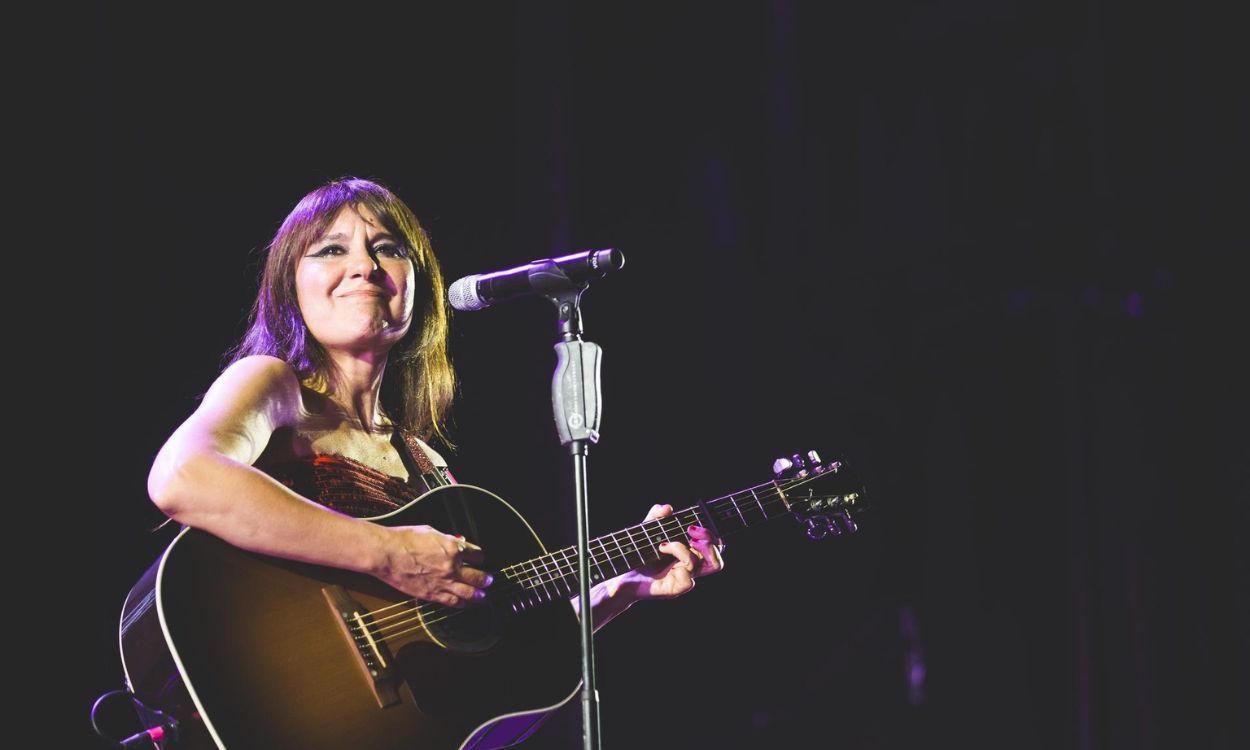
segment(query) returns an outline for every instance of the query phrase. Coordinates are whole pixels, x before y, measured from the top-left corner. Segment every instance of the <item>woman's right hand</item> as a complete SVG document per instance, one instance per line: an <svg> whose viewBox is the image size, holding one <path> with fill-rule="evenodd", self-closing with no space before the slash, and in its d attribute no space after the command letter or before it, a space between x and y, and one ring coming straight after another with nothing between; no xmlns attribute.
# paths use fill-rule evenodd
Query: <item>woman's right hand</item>
<svg viewBox="0 0 1250 750"><path fill-rule="evenodd" d="M485 598L485 589L492 581L493 576L473 565L484 562L484 556L480 547L459 537L442 533L427 525L397 527L376 527L385 531L383 563L375 576L398 590L420 599L459 608L466 607Z"/></svg>

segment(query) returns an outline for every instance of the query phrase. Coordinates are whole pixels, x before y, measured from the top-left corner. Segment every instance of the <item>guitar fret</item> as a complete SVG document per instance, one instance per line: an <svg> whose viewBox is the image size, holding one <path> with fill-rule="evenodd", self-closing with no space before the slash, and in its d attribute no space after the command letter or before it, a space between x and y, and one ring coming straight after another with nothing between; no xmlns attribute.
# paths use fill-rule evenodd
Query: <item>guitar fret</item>
<svg viewBox="0 0 1250 750"><path fill-rule="evenodd" d="M644 565L646 564L651 560L635 538L633 527L627 530L632 548L639 557L639 565Z"/></svg>
<svg viewBox="0 0 1250 750"><path fill-rule="evenodd" d="M757 524L761 521L765 521L769 519L769 515L760 504L760 500L749 489L744 492L735 492L737 504L742 511L742 515L747 517L749 524ZM754 513L759 510L760 517L757 520Z"/></svg>
<svg viewBox="0 0 1250 750"><path fill-rule="evenodd" d="M545 593L547 602L551 600L551 595L534 560L531 560L529 564L534 573L534 577L533 580L537 582L533 588L536 595L540 595L538 587L539 586L543 587L541 593Z"/></svg>
<svg viewBox="0 0 1250 750"><path fill-rule="evenodd" d="M657 530L659 535L667 542L671 542L673 540L668 536L668 531L663 520L657 520L652 522L653 528ZM650 532L648 532L649 536Z"/></svg>
<svg viewBox="0 0 1250 750"><path fill-rule="evenodd" d="M575 547L571 547L564 550L569 571L567 575L569 576L570 580L577 581L579 577L580 568L578 555Z"/></svg>
<svg viewBox="0 0 1250 750"><path fill-rule="evenodd" d="M556 571L553 575L553 580L558 580L564 587L567 595L571 596L575 594L574 583L580 576L580 569L576 548L564 548L557 552L563 559L562 563L556 565ZM598 582L606 579L599 556L594 553L593 547L589 547L590 579L592 583ZM588 545L592 545L598 541L605 557L610 557L600 540L591 539Z"/></svg>
<svg viewBox="0 0 1250 750"><path fill-rule="evenodd" d="M660 557L658 547L645 527L641 525L638 527L646 540L650 545L656 558Z"/></svg>
<svg viewBox="0 0 1250 750"><path fill-rule="evenodd" d="M777 496L778 501L782 503L783 508L788 511L789 505L785 498L785 494L781 486L777 481L772 481L773 491Z"/></svg>
<svg viewBox="0 0 1250 750"><path fill-rule="evenodd" d="M607 557L606 549L604 549L602 541L598 539L588 541L588 549L590 552L590 561L593 566L591 570L591 578L592 582L604 581L606 577L604 573L599 560L589 546L595 542L599 543L600 549L603 553L604 557Z"/></svg>
<svg viewBox="0 0 1250 750"><path fill-rule="evenodd" d="M603 542L604 537L599 537L600 545L603 549L607 560L613 571L613 576L620 575L613 560L613 556L611 552L609 552ZM611 539L616 545L619 552L620 548L619 542L616 541L614 535L609 535L605 538Z"/></svg>
<svg viewBox="0 0 1250 750"><path fill-rule="evenodd" d="M540 580L537 574L537 568L533 561L525 561L526 570L525 577L521 579L522 586L528 591L528 595L527 599L532 602L540 600L538 588Z"/></svg>
<svg viewBox="0 0 1250 750"><path fill-rule="evenodd" d="M622 552L622 556L627 566L631 569L646 564L646 559L637 548L630 531L627 529L622 532L628 536L628 547L622 547L617 534L613 534L613 539ZM638 559L637 565L628 558L630 554L635 555Z"/></svg>
<svg viewBox="0 0 1250 750"><path fill-rule="evenodd" d="M542 557L533 558L532 565L536 582L541 586L544 587L548 584L547 567Z"/></svg>
<svg viewBox="0 0 1250 750"><path fill-rule="evenodd" d="M767 512L764 507L763 503L760 499L754 488L751 488L749 491L752 497L756 503L759 507L762 515L764 519L768 519L769 517Z"/></svg>
<svg viewBox="0 0 1250 750"><path fill-rule="evenodd" d="M578 576L579 568L578 557L576 548L566 548L561 551L565 559L568 570L566 574L570 580L576 581Z"/></svg>
<svg viewBox="0 0 1250 750"><path fill-rule="evenodd" d="M621 548L626 564L632 568L638 565L642 565L645 561L638 552L632 537L627 528L613 535L619 548ZM631 553L637 556L639 560L637 564L628 557ZM623 547L620 538L620 534L625 534L626 539Z"/></svg>
<svg viewBox="0 0 1250 750"><path fill-rule="evenodd" d="M771 504L778 509L777 514L779 515L790 511L790 504L780 487L774 487L770 492L775 496Z"/></svg>
<svg viewBox="0 0 1250 750"><path fill-rule="evenodd" d="M706 502L704 506L712 516L713 525L722 532L735 529L738 525L733 511L725 507L727 504L725 498L719 498L715 500Z"/></svg>
<svg viewBox="0 0 1250 750"><path fill-rule="evenodd" d="M556 569L556 575L563 586L567 595L571 595L571 586L569 582L570 573L566 572L570 560L567 549L562 549L558 551L564 561L556 564L553 558L553 564Z"/></svg>
<svg viewBox="0 0 1250 750"><path fill-rule="evenodd" d="M661 520L661 525L665 530L666 537L669 542L676 541L685 543L689 541L683 532L681 523L679 519L671 516ZM675 524L675 529L670 530L666 527L671 524Z"/></svg>
<svg viewBox="0 0 1250 750"><path fill-rule="evenodd" d="M645 541L651 544L654 556L658 558L658 551L655 546L640 527L630 527L626 532L629 536L630 541L633 548L637 553L640 559L640 565L646 564L649 560L642 549L638 544L634 536L634 529L636 528L641 531Z"/></svg>
<svg viewBox="0 0 1250 750"><path fill-rule="evenodd" d="M545 589L549 584L554 587L555 583L551 576L547 556L544 556L536 559L540 566L541 564L540 577L542 581ZM558 592L558 588L554 589L559 593Z"/></svg>
<svg viewBox="0 0 1250 750"><path fill-rule="evenodd" d="M679 523L675 535L671 525L677 521L670 516L656 520L656 525L663 539L667 542L682 541L682 537Z"/></svg>
<svg viewBox="0 0 1250 750"><path fill-rule="evenodd" d="M569 553L568 549L560 549L550 554L556 577L563 579L570 575L568 571Z"/></svg>

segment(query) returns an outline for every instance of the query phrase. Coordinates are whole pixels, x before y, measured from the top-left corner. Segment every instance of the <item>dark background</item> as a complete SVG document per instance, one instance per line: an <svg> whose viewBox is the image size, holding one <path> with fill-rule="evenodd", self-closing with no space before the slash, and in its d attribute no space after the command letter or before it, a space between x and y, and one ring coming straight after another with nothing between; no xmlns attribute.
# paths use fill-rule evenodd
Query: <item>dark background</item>
<svg viewBox="0 0 1250 750"><path fill-rule="evenodd" d="M731 540L727 570L678 601L641 604L597 637L606 747L1085 748L1248 747L1249 614L1244 536L1248 485L1242 279L1249 111L1235 25L1195 4L1059 0L819 3L300 4L287 8L95 3L87 66L100 237L92 274L97 368L91 375L97 486L87 523L96 550L81 662L67 706L87 745L91 700L122 683L115 628L126 591L171 538L144 492L149 463L166 436L192 410L242 329L265 244L298 197L327 179L350 174L384 181L408 202L429 230L448 280L591 247L620 247L628 264L584 296L586 338L604 347L602 440L589 457L593 528L599 534L638 521L653 502L693 503L767 480L774 457L812 448L859 469L876 504L857 536L812 544L788 521ZM549 410L554 310L530 298L454 318L453 354L463 382L449 459L458 478L510 499L551 544L573 541L570 481ZM580 713L575 699L524 747L580 747ZM101 715L116 735L139 729L123 709Z"/></svg>

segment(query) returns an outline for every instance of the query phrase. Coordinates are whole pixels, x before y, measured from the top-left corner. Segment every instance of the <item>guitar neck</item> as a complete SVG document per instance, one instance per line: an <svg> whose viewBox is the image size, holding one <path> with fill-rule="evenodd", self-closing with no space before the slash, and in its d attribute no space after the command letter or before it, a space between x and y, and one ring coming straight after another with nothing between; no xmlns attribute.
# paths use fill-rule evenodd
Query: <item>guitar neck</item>
<svg viewBox="0 0 1250 750"><path fill-rule="evenodd" d="M597 583L668 557L658 549L661 543L674 541L689 545L688 527L698 525L710 529L722 537L786 514L790 511L778 482L768 482L678 511L672 514L589 540L591 581ZM577 591L577 547L567 547L548 554L509 566L501 571L506 578L521 589L525 606L572 595Z"/></svg>

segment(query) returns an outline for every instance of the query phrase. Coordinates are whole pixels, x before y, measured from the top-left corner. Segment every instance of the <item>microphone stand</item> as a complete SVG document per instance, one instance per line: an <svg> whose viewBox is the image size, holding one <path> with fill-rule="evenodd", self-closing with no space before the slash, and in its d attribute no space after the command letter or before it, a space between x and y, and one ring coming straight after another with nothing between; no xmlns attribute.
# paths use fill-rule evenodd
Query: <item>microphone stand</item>
<svg viewBox="0 0 1250 750"><path fill-rule="evenodd" d="M560 340L555 345L557 363L552 385L553 410L560 443L568 448L573 460L573 475L576 512L581 639L582 667L582 707L584 750L599 750L601 743L599 699L594 669L593 626L590 587L591 576L589 560L587 460L589 445L598 441L601 414L600 379L601 347L583 340L579 298L588 286L573 283L554 262L548 261L541 270L532 271L529 278L543 277L545 286L552 291L543 294L557 306Z"/></svg>

